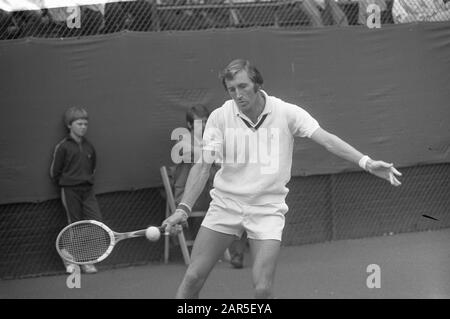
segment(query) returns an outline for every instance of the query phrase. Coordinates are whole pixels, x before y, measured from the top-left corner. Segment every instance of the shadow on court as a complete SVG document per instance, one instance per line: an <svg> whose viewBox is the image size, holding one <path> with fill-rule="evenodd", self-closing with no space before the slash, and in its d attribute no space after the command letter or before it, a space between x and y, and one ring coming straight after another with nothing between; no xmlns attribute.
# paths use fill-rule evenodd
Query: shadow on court
<svg viewBox="0 0 450 319"><path fill-rule="evenodd" d="M275 282L275 294L277 298L287 299L330 298L334 299L375 298L450 298L450 228L438 231L400 234L391 236L348 240L298 246L282 247ZM4 280L0 282L0 299L31 298L90 298L123 299L127 298L146 299L172 298L186 268L182 263L174 263L169 265L157 264L100 271L94 275L81 275L80 288L69 289L66 285L67 276L63 275L14 280ZM216 265L203 290L201 297L213 299L231 299L252 298L253 294L252 288L250 262L247 255L246 267L242 269L234 269L225 261ZM380 288L367 288L367 278L374 275L373 271L368 272L367 267L374 264L378 265L380 272Z"/></svg>

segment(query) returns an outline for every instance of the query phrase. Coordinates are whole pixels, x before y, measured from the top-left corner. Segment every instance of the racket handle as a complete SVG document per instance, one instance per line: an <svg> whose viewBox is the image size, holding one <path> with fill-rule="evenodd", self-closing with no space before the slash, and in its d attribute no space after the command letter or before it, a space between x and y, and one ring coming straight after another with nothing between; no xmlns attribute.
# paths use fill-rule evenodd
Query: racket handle
<svg viewBox="0 0 450 319"><path fill-rule="evenodd" d="M166 226L167 225L163 225L159 227L157 227L159 230L161 234L165 234L166 236L166 230L165 232Z"/></svg>

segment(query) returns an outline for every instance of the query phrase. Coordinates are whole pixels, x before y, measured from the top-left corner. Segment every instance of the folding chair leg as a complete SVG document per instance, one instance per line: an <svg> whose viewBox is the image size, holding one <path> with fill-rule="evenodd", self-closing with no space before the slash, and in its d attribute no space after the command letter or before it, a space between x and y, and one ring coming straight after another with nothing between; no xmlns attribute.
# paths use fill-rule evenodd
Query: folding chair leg
<svg viewBox="0 0 450 319"><path fill-rule="evenodd" d="M168 264L169 260L169 253L170 239L169 235L164 235L164 263L167 264Z"/></svg>
<svg viewBox="0 0 450 319"><path fill-rule="evenodd" d="M164 238L164 262L166 265L169 261L170 249L170 237L169 235L165 235ZM170 211L169 205L167 201L166 203L166 212L165 216L166 218L169 217Z"/></svg>

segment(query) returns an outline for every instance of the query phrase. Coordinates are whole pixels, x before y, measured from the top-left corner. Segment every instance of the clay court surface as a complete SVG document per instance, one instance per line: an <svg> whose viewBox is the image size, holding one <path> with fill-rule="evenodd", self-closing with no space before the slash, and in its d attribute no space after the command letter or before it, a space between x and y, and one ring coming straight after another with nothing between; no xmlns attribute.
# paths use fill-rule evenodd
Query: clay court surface
<svg viewBox="0 0 450 319"><path fill-rule="evenodd" d="M407 298L450 299L450 228L437 231L397 234L388 236L338 241L306 245L282 247L278 265L275 286L276 297L282 299L309 299L313 298L338 299L388 299ZM58 299L62 298L93 299L101 298L112 299L171 299L187 267L179 262L166 265L158 263L132 267L103 270L94 275L81 275L81 288L69 289L66 285L66 275L36 277L32 278L0 281L0 298L5 299ZM218 262L202 292L201 297L212 299L248 299L253 297L250 262L247 256L245 269L234 269L226 262ZM372 274L367 271L367 267L373 263L379 266L381 275L380 288L369 289L366 284L367 277Z"/></svg>

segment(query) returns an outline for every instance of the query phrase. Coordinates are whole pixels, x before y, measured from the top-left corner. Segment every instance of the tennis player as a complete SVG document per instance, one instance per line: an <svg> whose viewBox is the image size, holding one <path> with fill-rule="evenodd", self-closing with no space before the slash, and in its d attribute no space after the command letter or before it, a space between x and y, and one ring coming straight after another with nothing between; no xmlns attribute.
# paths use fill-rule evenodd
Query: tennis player
<svg viewBox="0 0 450 319"><path fill-rule="evenodd" d="M207 122L203 138L203 159L193 166L189 174L184 195L175 212L162 223L170 233L177 232L178 225L186 221L196 200L208 179L211 164L220 153L222 160L222 166L215 176L213 189L211 193L212 201L198 233L192 251L191 262L177 291L176 298L186 299L199 297L199 293L215 264L233 240L246 231L253 260L252 271L255 298L273 298L273 285L276 266L281 244L283 229L285 225L285 215L288 210L285 200L288 190L286 186L291 176L291 171L294 137L307 137L324 147L330 152L359 166L370 173L389 182L394 186L402 185L397 178L401 173L394 168L393 164L371 159L338 137L326 131L310 114L300 107L269 95L262 90L263 78L260 72L249 61L237 59L231 62L220 74L221 82L231 98L220 107L212 112Z"/></svg>

